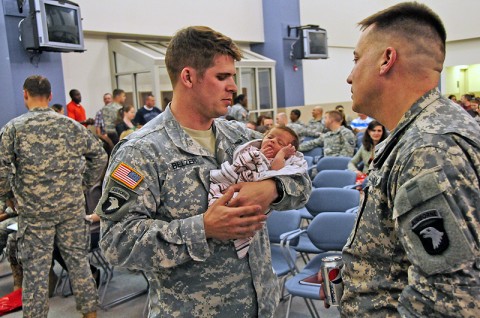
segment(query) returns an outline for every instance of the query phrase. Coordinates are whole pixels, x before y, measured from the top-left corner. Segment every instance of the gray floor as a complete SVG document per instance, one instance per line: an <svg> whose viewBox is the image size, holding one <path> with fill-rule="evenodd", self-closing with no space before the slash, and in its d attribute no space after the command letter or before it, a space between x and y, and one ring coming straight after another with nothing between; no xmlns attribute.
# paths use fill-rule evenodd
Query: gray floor
<svg viewBox="0 0 480 318"><path fill-rule="evenodd" d="M145 289L146 285L145 279L139 273L133 273L127 270L115 269L115 274L108 289L109 291L105 298L105 303L117 297ZM133 318L138 317L144 317L143 312L146 301L146 295L142 295L134 299L106 310L98 309L98 317L112 318L125 317ZM63 297L58 289L57 295L50 299L50 308L49 317L54 318L59 318L82 317L75 309L74 296ZM0 278L0 296L4 296L12 291L13 281L10 271L8 261L4 260L0 264L0 275L4 274L8 276ZM297 297L293 299L290 318L306 318L311 317L305 305L303 299ZM335 318L340 316L336 308L324 309L320 301L316 301L316 306L322 318ZM285 317L287 305L287 302L281 302L275 314L275 317ZM18 311L6 315L3 317L13 318L22 317L22 312ZM56 272L60 274L59 268L55 268Z"/></svg>

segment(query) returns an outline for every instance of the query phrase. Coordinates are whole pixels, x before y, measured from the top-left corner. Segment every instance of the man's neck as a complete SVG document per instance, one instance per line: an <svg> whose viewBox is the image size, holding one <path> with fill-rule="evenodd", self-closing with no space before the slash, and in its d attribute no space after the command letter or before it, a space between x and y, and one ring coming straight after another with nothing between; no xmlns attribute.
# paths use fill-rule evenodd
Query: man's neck
<svg viewBox="0 0 480 318"><path fill-rule="evenodd" d="M154 108L154 106L150 106L144 105L144 108L150 111Z"/></svg>

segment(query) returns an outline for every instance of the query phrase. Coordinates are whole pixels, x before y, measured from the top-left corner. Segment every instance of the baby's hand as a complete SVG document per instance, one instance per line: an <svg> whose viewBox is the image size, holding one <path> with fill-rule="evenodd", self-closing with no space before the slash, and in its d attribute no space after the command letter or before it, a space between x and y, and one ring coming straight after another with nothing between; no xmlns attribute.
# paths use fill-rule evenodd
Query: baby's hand
<svg viewBox="0 0 480 318"><path fill-rule="evenodd" d="M279 151L279 155L282 156L283 159L287 159L293 155L296 151L295 147L290 144L284 147Z"/></svg>

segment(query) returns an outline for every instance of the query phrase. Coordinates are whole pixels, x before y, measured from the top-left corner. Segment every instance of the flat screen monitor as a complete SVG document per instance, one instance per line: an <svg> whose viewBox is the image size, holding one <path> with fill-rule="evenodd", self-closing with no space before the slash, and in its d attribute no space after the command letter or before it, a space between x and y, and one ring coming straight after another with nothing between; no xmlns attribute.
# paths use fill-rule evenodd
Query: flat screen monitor
<svg viewBox="0 0 480 318"><path fill-rule="evenodd" d="M21 24L20 29L24 46L28 50L52 51L61 52L81 52L85 51L84 46L83 33L80 8L77 4L70 1L42 0L30 0L30 13Z"/></svg>
<svg viewBox="0 0 480 318"><path fill-rule="evenodd" d="M320 29L302 29L303 51L303 59L324 59L328 58L328 53L327 34L326 30Z"/></svg>

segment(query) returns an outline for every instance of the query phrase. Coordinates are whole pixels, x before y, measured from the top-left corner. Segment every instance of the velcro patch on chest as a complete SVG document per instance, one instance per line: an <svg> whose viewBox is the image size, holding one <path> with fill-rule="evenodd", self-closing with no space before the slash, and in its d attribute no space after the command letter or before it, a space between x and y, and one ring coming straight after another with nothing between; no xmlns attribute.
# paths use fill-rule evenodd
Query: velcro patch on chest
<svg viewBox="0 0 480 318"><path fill-rule="evenodd" d="M128 166L128 165L124 163L120 163L114 170L111 175L111 177L119 182L124 185L133 190L134 189L141 183L144 178L139 172Z"/></svg>

